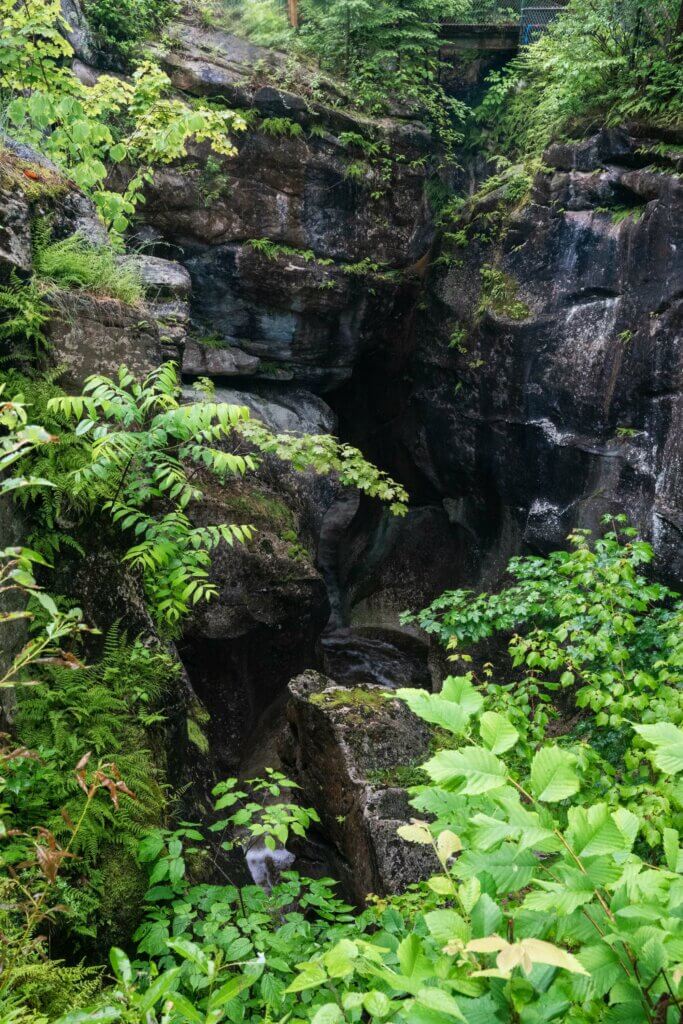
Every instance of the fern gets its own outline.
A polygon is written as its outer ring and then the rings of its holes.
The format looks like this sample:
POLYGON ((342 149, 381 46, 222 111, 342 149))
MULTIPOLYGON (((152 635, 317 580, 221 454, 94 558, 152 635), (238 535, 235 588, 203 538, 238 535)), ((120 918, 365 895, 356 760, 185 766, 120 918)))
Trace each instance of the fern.
POLYGON ((49 308, 44 299, 43 293, 35 282, 31 281, 24 283, 13 272, 9 284, 0 286, 0 342, 21 343, 31 343, 35 354, 48 346, 44 330, 49 314, 49 308))
POLYGON ((47 230, 34 230, 33 258, 36 275, 51 283, 68 288, 79 288, 98 295, 110 296, 130 304, 138 302, 142 296, 142 286, 140 278, 132 266, 126 266, 116 255, 110 246, 94 246, 78 233, 61 240, 49 242, 47 238, 47 230))
POLYGON ((25 826, 46 825, 59 837, 69 833, 61 809, 74 816, 82 799, 72 769, 86 751, 115 762, 123 778, 136 795, 136 801, 123 799, 117 811, 104 796, 95 800, 73 850, 88 864, 96 864, 104 847, 120 846, 132 855, 146 829, 160 822, 165 803, 159 767, 149 749, 143 720, 149 709, 155 707, 176 670, 169 656, 156 649, 148 649, 139 641, 132 643, 114 626, 105 637, 102 659, 95 665, 74 669, 49 666, 42 685, 18 692, 17 734, 27 746, 40 750, 43 761, 39 769, 25 763, 19 772, 40 772, 39 792, 32 801, 24 800, 21 809, 25 826))

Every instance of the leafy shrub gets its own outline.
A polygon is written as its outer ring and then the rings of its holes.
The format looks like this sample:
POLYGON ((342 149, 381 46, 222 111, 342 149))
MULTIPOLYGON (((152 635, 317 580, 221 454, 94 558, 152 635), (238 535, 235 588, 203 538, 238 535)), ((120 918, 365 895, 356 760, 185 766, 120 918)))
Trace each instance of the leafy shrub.
POLYGON ((245 474, 257 467, 259 450, 291 462, 298 469, 313 468, 322 473, 336 472, 342 482, 389 503, 394 514, 405 513, 407 496, 403 488, 365 460, 359 451, 328 436, 274 435, 241 407, 202 400, 183 405, 179 377, 172 362, 155 370, 141 384, 122 366, 116 380, 97 376, 87 379, 83 396, 53 395, 44 405, 44 418, 59 429, 59 442, 49 457, 38 456, 41 472, 53 483, 47 496, 41 487, 26 486, 25 497, 36 496, 42 505, 41 520, 47 531, 39 547, 54 540, 52 532, 60 511, 70 510, 83 518, 102 511, 134 541, 123 558, 142 575, 152 610, 161 625, 173 629, 194 603, 214 597, 217 586, 208 578, 212 551, 220 543, 244 543, 254 534, 250 524, 193 525, 186 508, 202 498, 202 472, 224 480, 245 474), (245 439, 252 445, 253 453, 242 454, 245 439))
POLYGON ((87 668, 76 662, 63 667, 48 665, 40 675, 39 685, 17 691, 16 735, 37 757, 17 761, 8 775, 5 796, 15 824, 26 832, 37 826, 47 827, 59 842, 69 837, 69 821, 77 821, 82 793, 71 769, 89 752, 99 759, 113 760, 136 799, 124 799, 117 808, 105 796, 97 795, 70 849, 78 858, 78 875, 87 872, 88 883, 62 885, 61 899, 67 909, 67 925, 76 933, 93 936, 106 924, 99 913, 104 890, 112 884, 111 869, 104 871, 114 851, 119 865, 125 866, 128 885, 134 887, 139 874, 135 860, 139 840, 152 828, 161 824, 165 806, 164 765, 150 752, 150 726, 164 717, 157 713, 161 698, 178 670, 168 655, 138 641, 131 643, 114 628, 106 637, 102 659, 87 668))
POLYGON ((633 0, 571 0, 561 16, 531 46, 525 46, 505 70, 492 76, 492 85, 478 114, 493 144, 512 154, 539 154, 551 139, 564 137, 594 127, 634 122, 664 128, 677 126, 683 113, 683 62, 681 58, 681 35, 677 32, 678 0, 657 0, 651 4, 633 0))
MULTIPOLYGON (((73 49, 64 34, 60 0, 36 0, 29 5, 3 4, 3 44, 0 50, 0 91, 7 99, 7 121, 13 136, 45 154, 80 188, 92 196, 105 222, 119 236, 126 230, 155 167, 186 155, 186 143, 191 139, 209 142, 216 154, 231 156, 237 152, 228 133, 246 129, 246 123, 236 112, 200 101, 184 102, 172 94, 170 78, 149 60, 141 60, 129 79, 102 74, 91 87, 78 81, 71 68, 73 49), (133 170, 123 193, 108 188, 108 167, 126 160, 133 170)), ((102 4, 102 9, 116 13, 121 4, 102 4)), ((139 39, 140 26, 134 25, 139 39)))
POLYGON ((157 33, 178 10, 178 3, 174 0, 119 0, 115 3, 111 3, 106 0, 86 0, 84 8, 88 21, 95 33, 98 43, 110 56, 127 62, 139 52, 141 42, 157 33))

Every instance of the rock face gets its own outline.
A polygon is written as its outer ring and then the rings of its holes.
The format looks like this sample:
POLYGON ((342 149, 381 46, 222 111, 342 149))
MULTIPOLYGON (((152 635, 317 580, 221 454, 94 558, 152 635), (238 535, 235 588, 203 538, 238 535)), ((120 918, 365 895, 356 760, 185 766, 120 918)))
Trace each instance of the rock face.
POLYGON ((428 281, 427 301, 415 320, 410 354, 396 370, 397 392, 379 387, 375 369, 363 367, 375 400, 375 424, 385 422, 376 445, 393 454, 417 500, 441 501, 453 531, 470 554, 453 582, 495 583, 508 557, 523 548, 544 551, 563 544, 572 527, 596 528, 603 514, 625 512, 654 544, 658 573, 675 582, 683 582, 682 320, 681 287, 683 256, 680 236, 683 190, 675 171, 679 158, 622 132, 609 131, 579 144, 552 147, 544 157, 551 170, 536 176, 527 201, 506 201, 506 186, 480 200, 453 228, 438 251, 428 281))
POLYGON ((267 462, 255 477, 224 487, 212 480, 202 480, 205 497, 190 513, 196 525, 221 522, 250 523, 258 530, 251 544, 217 547, 210 574, 219 591, 215 600, 198 605, 184 626, 179 650, 193 686, 211 715, 207 730, 216 771, 233 774, 250 750, 260 717, 281 698, 291 677, 317 662, 316 645, 330 612, 325 585, 314 563, 320 520, 336 491, 332 483, 309 474, 296 473, 280 463, 267 462))
POLYGON ((422 125, 390 119, 374 120, 331 105, 340 99, 331 83, 314 84, 301 68, 293 74, 285 56, 248 43, 229 34, 184 20, 174 29, 178 45, 157 54, 175 86, 189 95, 218 96, 249 114, 249 131, 235 134, 238 153, 234 158, 215 157, 199 146, 182 163, 158 169, 148 190, 143 216, 157 239, 179 246, 193 282, 192 316, 197 333, 214 340, 213 352, 191 349, 185 372, 218 377, 282 375, 321 393, 349 379, 360 352, 373 340, 392 307, 400 282, 398 273, 424 256, 431 239, 430 215, 424 197, 425 168, 434 147, 422 125), (230 347, 227 351, 215 346, 216 340, 230 347))
MULTIPOLYGON (((44 300, 49 312, 44 331, 50 361, 65 368, 61 381, 64 388, 77 392, 88 375, 95 373, 113 375, 123 362, 136 376, 144 376, 168 358, 180 359, 189 321, 189 276, 181 265, 154 257, 125 257, 125 263, 134 265, 142 281, 145 301, 130 305, 110 296, 57 287, 51 281, 44 289, 44 300)), ((8 283, 14 275, 23 280, 33 273, 32 228, 38 220, 49 222, 53 240, 62 239, 78 233, 92 246, 109 246, 109 238, 93 204, 56 170, 53 165, 26 147, 5 140, 0 155, 0 283, 8 283)))
POLYGON ((411 818, 406 792, 397 782, 396 770, 426 760, 431 736, 428 726, 415 717, 402 701, 387 699, 380 687, 368 686, 345 688, 317 672, 309 671, 292 680, 289 686, 291 697, 287 710, 290 732, 282 752, 283 761, 304 789, 304 797, 319 811, 325 831, 337 848, 345 890, 360 904, 370 891, 380 895, 395 892, 439 869, 431 850, 404 842, 395 830, 411 818))

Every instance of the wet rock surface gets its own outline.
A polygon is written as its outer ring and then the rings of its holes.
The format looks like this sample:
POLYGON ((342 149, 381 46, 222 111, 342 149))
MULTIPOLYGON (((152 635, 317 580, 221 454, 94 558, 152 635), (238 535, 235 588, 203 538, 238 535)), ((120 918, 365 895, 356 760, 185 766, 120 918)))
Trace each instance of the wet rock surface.
POLYGON ((292 680, 289 686, 291 698, 287 708, 289 731, 282 748, 282 760, 303 788, 305 798, 319 810, 325 831, 337 850, 343 885, 355 900, 361 903, 369 891, 379 894, 395 892, 435 871, 438 865, 432 851, 403 841, 395 831, 412 817, 405 790, 397 782, 397 769, 427 759, 431 734, 428 726, 414 716, 402 701, 387 699, 382 689, 373 686, 341 687, 319 672, 309 671, 292 680))
MULTIPOLYGON (((415 495, 441 499, 453 532, 459 532, 473 554, 452 582, 496 583, 507 557, 523 548, 540 551, 562 546, 572 527, 596 529, 603 514, 625 512, 655 546, 658 572, 675 583, 682 581, 682 328, 680 227, 683 196, 681 181, 643 140, 610 130, 574 146, 552 147, 547 159, 557 170, 536 176, 529 200, 506 212, 498 243, 486 242, 486 215, 496 207, 496 196, 488 196, 470 216, 467 245, 451 251, 429 272, 427 308, 416 316, 410 353, 395 374, 402 416, 391 418, 388 403, 375 414, 383 425, 375 444, 394 452, 415 495), (504 275, 505 301, 495 303, 482 289, 482 269, 504 275), (460 331, 461 345, 448 345, 454 331, 460 331)), ((371 378, 374 396, 387 395, 371 378)))

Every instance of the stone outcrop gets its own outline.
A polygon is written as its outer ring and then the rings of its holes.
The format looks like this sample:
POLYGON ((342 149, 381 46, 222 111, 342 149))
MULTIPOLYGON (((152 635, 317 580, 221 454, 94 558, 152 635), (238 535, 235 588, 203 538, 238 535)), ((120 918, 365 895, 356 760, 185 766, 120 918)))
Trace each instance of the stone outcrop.
POLYGON ((340 870, 345 888, 359 904, 370 891, 379 895, 396 892, 438 870, 438 862, 429 848, 407 843, 397 835, 397 828, 409 821, 412 815, 398 770, 427 760, 431 735, 430 729, 400 701, 387 699, 383 690, 376 686, 340 687, 332 679, 311 670, 294 679, 289 686, 291 698, 287 708, 289 731, 282 750, 282 760, 303 788, 305 799, 318 809, 326 834, 334 844, 340 859, 340 870))
POLYGON ((679 585, 683 578, 682 292, 683 250, 679 239, 683 198, 678 153, 617 131, 606 131, 582 143, 551 147, 527 197, 506 200, 507 184, 477 200, 452 227, 435 253, 422 306, 417 312, 405 358, 394 369, 395 390, 379 385, 383 356, 359 366, 357 378, 372 396, 372 421, 360 427, 401 471, 417 502, 441 503, 465 557, 450 583, 496 584, 507 558, 523 549, 543 551, 562 546, 572 527, 598 528, 602 515, 625 512, 656 548, 656 572, 679 585))
MULTIPOLYGON (((123 362, 136 376, 144 376, 169 357, 180 361, 189 322, 190 277, 180 264, 150 256, 122 257, 122 262, 135 267, 143 287, 144 299, 132 305, 113 297, 47 283, 42 294, 49 313, 43 330, 47 344, 47 356, 54 365, 65 367, 61 382, 67 390, 79 391, 86 376, 95 373, 113 375, 123 362)), ((109 238, 93 204, 73 184, 62 176, 52 164, 28 148, 4 139, 0 151, 0 283, 26 279, 33 273, 33 228, 38 221, 49 224, 52 239, 59 240, 77 233, 92 246, 109 246, 109 238)))
POLYGON ((176 246, 192 278, 192 317, 197 335, 211 338, 211 351, 191 347, 186 366, 187 375, 291 379, 320 393, 334 388, 350 378, 361 351, 372 343, 395 302, 402 272, 425 255, 433 233, 423 187, 434 146, 427 130, 417 122, 369 118, 339 106, 345 98, 334 83, 316 81, 302 67, 293 73, 285 56, 184 18, 172 29, 178 45, 157 49, 157 57, 177 89, 190 96, 218 97, 249 115, 249 130, 234 134, 238 152, 232 159, 210 154, 204 145, 192 147, 188 158, 157 170, 147 192, 144 213, 147 235, 162 246, 176 246), (268 239, 266 250, 248 243, 268 239))
POLYGON ((330 613, 325 584, 314 563, 321 519, 337 490, 332 482, 309 473, 298 473, 276 460, 267 460, 257 474, 222 487, 215 479, 201 479, 204 499, 189 511, 195 525, 224 522, 247 523, 256 527, 256 535, 248 545, 219 545, 212 560, 211 578, 219 590, 213 601, 199 603, 184 625, 179 651, 194 688, 211 714, 207 729, 216 771, 233 774, 253 746, 258 722, 270 705, 281 700, 290 678, 317 662, 316 645, 330 613))

